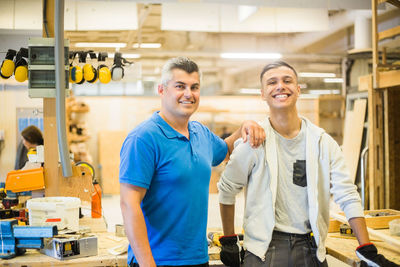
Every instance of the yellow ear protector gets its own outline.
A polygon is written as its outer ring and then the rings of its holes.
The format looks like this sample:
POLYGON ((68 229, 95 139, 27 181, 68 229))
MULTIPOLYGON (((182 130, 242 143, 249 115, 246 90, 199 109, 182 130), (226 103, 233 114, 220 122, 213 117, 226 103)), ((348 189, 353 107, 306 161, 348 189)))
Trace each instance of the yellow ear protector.
MULTIPOLYGON (((87 63, 83 66, 83 73, 85 80, 89 82, 89 83, 93 83, 97 81, 98 75, 96 68, 94 68, 91 64, 87 63)), ((87 52, 89 53, 91 59, 96 59, 96 54, 91 51, 87 52)))
MULTIPOLYGON (((106 84, 110 82, 111 78, 111 72, 107 65, 103 64, 100 64, 98 67, 97 72, 98 70, 98 77, 101 83, 102 83, 106 84)), ((105 62, 105 61, 108 56, 107 52, 99 52, 98 57, 98 62, 105 62)))
POLYGON ((20 48, 20 49, 16 56, 15 62, 15 69, 14 73, 15 79, 19 82, 23 82, 27 80, 28 78, 28 65, 27 61, 23 58, 28 58, 28 49, 26 48, 20 48))
POLYGON ((6 54, 6 56, 1 65, 0 70, 0 76, 5 79, 7 79, 11 77, 13 73, 15 68, 15 64, 13 60, 16 55, 16 51, 11 49, 9 49, 6 54))
POLYGON ((70 72, 69 79, 71 83, 75 83, 80 84, 84 83, 85 79, 84 80, 82 68, 78 65, 73 65, 73 63, 77 55, 79 55, 79 62, 82 62, 81 57, 81 53, 84 53, 82 52, 77 52, 71 51, 69 54, 70 59, 72 59, 72 61, 70 64, 70 72))

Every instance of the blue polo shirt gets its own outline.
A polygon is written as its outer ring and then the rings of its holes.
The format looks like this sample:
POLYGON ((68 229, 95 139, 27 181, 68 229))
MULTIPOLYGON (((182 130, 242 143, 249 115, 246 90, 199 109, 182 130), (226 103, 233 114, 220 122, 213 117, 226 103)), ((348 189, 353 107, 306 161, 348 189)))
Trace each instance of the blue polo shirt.
MULTIPOLYGON (((146 120, 129 133, 122 146, 119 177, 120 183, 127 183, 145 188, 147 192, 141 204, 147 228, 149 241, 153 256, 157 265, 193 265, 208 262, 208 254, 206 234, 209 184, 211 173, 211 167, 220 164, 226 156, 227 150, 227 144, 207 128, 198 122, 190 121, 188 125, 190 140, 176 131, 155 112, 150 119, 146 120)), ((129 245, 128 254, 128 265, 134 258, 133 251, 129 245)))

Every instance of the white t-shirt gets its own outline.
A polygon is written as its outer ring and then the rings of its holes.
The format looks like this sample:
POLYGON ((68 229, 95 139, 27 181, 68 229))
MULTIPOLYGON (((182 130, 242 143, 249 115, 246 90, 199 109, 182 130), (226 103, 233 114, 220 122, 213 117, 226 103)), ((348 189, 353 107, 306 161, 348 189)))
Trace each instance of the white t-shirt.
POLYGON ((306 128, 305 123, 302 119, 301 129, 298 135, 291 139, 283 138, 278 132, 274 131, 277 145, 278 161, 278 175, 277 194, 275 208, 275 214, 276 220, 275 229, 282 232, 302 234, 311 232, 311 228, 309 220, 308 209, 307 183, 306 170, 306 128))

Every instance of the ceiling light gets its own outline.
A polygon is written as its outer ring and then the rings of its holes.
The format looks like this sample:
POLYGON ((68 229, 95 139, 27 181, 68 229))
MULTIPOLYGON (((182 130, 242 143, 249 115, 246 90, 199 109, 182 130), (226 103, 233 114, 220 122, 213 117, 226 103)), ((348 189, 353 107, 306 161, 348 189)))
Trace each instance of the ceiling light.
POLYGON ((324 81, 326 83, 343 83, 343 78, 325 78, 324 81))
POLYGON ((325 78, 331 78, 336 77, 336 74, 334 73, 325 73, 309 72, 300 72, 299 75, 299 77, 308 77, 325 78))
POLYGON ((126 47, 126 43, 106 43, 88 42, 77 42, 79 43, 75 43, 75 47, 98 47, 105 48, 109 47, 114 48, 122 48, 126 47))
POLYGON ((255 13, 258 9, 258 7, 256 6, 243 5, 239 5, 238 8, 238 18, 239 22, 242 22, 248 18, 255 13))
MULTIPOLYGON (((126 53, 122 53, 122 57, 125 58, 140 58, 141 56, 140 54, 126 53)), ((114 58, 114 53, 108 53, 108 57, 110 58, 114 58)))
POLYGON ((135 48, 159 48, 161 47, 161 43, 134 43, 132 47, 135 48))
POLYGON ((252 88, 242 88, 238 91, 242 94, 254 94, 252 95, 256 94, 258 95, 262 92, 261 91, 260 89, 252 88))
POLYGON ((326 90, 320 89, 322 90, 308 90, 308 94, 316 95, 320 95, 335 94, 339 94, 342 92, 339 90, 326 90))
POLYGON ((232 59, 278 59, 282 57, 283 56, 279 53, 221 53, 220 56, 221 58, 232 59))

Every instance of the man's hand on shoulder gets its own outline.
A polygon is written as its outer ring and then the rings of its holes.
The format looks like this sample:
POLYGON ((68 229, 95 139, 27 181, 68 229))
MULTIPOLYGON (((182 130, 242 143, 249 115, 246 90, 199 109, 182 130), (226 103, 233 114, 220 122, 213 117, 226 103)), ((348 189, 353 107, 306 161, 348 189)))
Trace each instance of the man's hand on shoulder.
POLYGON ((361 245, 356 249, 356 253, 359 259, 362 261, 361 266, 369 266, 373 267, 377 266, 382 267, 398 267, 400 266, 386 259, 383 255, 379 254, 378 253, 377 249, 373 243, 367 243, 362 245, 361 245))
POLYGON ((255 148, 261 145, 265 140, 266 136, 265 131, 259 124, 254 121, 250 120, 248 120, 243 122, 240 129, 241 134, 241 138, 242 136, 244 142, 249 141, 251 146, 255 148))

